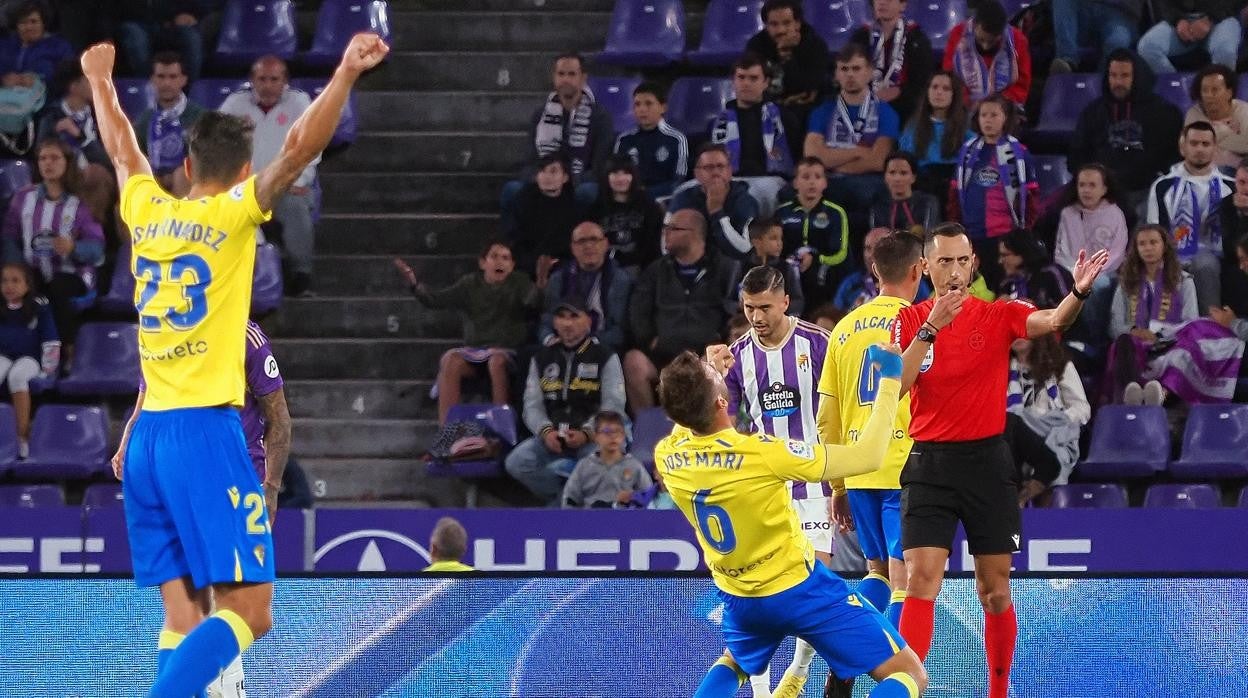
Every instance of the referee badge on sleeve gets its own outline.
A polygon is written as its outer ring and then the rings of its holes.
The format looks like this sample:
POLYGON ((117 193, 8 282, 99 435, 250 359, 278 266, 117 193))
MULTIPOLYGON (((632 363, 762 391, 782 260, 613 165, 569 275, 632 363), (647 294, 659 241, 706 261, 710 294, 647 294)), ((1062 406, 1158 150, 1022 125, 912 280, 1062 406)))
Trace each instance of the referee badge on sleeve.
POLYGON ((925 373, 930 369, 934 362, 934 356, 935 344, 929 345, 919 369, 920 373, 925 373))

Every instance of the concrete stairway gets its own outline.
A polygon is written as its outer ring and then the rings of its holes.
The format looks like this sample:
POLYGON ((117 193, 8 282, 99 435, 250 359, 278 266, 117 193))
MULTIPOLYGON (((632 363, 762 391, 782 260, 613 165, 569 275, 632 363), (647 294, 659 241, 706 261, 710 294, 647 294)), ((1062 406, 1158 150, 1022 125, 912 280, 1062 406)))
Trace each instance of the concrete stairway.
POLYGON ((454 314, 424 310, 410 297, 388 259, 402 254, 430 286, 442 286, 474 267, 478 246, 497 229, 497 197, 500 185, 516 171, 525 152, 527 120, 549 89, 550 59, 563 50, 593 51, 601 48, 612 0, 389 0, 395 41, 389 63, 363 80, 357 97, 361 130, 357 143, 322 166, 323 210, 318 233, 314 299, 289 299, 267 325, 285 376, 294 425, 294 453, 307 470, 315 493, 323 500, 408 500, 443 506, 462 503, 462 484, 426 478, 419 457, 436 431, 434 407, 426 398, 441 353, 460 341, 460 323, 454 314))

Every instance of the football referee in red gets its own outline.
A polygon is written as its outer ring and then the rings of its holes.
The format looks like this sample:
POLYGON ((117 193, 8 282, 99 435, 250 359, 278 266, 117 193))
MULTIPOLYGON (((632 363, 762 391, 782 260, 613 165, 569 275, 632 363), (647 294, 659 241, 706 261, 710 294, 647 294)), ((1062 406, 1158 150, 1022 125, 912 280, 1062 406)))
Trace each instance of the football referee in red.
POLYGON ((902 391, 911 390, 913 448, 901 476, 902 545, 908 574, 908 592, 900 621, 901 634, 921 658, 925 658, 932 642, 935 607, 958 521, 962 521, 974 561, 977 592, 985 613, 985 636, 990 698, 1006 698, 1017 627, 1009 586, 1011 555, 1020 548, 1021 518, 1017 500, 1017 480, 1009 447, 1003 439, 1010 346, 1018 338, 1034 338, 1066 329, 1073 323, 1109 256, 1102 249, 1089 257, 1081 250, 1074 274, 1073 291, 1055 309, 1041 310, 1023 300, 984 302, 967 294, 967 287, 974 277, 976 261, 966 229, 953 222, 931 229, 925 242, 924 265, 934 287, 933 298, 900 311, 893 338, 904 349, 902 391))

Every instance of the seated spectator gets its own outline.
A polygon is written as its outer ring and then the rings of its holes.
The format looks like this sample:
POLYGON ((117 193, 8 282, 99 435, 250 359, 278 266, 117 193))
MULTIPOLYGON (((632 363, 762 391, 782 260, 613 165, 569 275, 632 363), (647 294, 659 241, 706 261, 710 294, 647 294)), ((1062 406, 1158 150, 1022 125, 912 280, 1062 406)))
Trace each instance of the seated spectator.
POLYGON ((575 226, 571 234, 572 259, 556 266, 545 287, 544 308, 538 333, 539 341, 546 346, 555 343, 559 340, 554 328, 554 317, 556 310, 564 300, 575 297, 585 300, 591 320, 591 335, 613 352, 623 351, 624 346, 628 301, 632 286, 632 278, 612 259, 608 257, 608 241, 601 227, 596 223, 588 221, 575 226))
POLYGON ((769 81, 763 60, 756 54, 746 53, 733 66, 733 86, 735 98, 727 102, 723 110, 710 125, 710 142, 724 145, 729 156, 732 172, 748 184, 750 193, 759 204, 759 218, 768 218, 774 213, 780 192, 786 185, 786 179, 792 176, 794 159, 789 143, 789 134, 801 134, 800 124, 794 121, 789 113, 774 102, 764 101, 769 81))
POLYGON ((562 490, 562 508, 619 508, 629 505, 634 496, 653 487, 653 480, 643 464, 626 451, 626 430, 624 417, 620 413, 606 411, 596 414, 593 420, 593 440, 597 450, 579 460, 562 490))
POLYGON ((31 414, 30 380, 40 375, 56 375, 60 343, 53 317, 47 301, 34 293, 32 270, 23 263, 7 262, 0 270, 0 292, 5 302, 5 309, 0 315, 0 375, 7 384, 15 414, 18 438, 18 457, 24 459, 28 457, 31 414))
MULTIPOLYGON (((594 182, 611 151, 614 140, 614 127, 610 113, 598 103, 587 86, 588 74, 585 69, 583 57, 576 53, 565 53, 555 59, 552 76, 554 91, 547 96, 545 104, 537 109, 532 116, 531 141, 534 147, 526 161, 533 162, 547 155, 560 154, 569 165, 569 172, 580 202, 587 203, 594 198, 594 182)), ((508 200, 508 190, 504 188, 504 200, 508 200)), ((512 184, 511 195, 519 187, 512 184)))
POLYGON ((1040 309, 1053 309, 1069 294, 1073 284, 1073 277, 1068 270, 1049 261, 1045 250, 1030 231, 1017 229, 998 239, 998 261, 1003 275, 997 287, 997 298, 1029 300, 1040 309))
POLYGON ((430 565, 421 571, 437 573, 474 571, 474 568, 462 562, 467 550, 468 537, 466 530, 460 522, 452 517, 446 516, 438 519, 431 534, 429 546, 430 565))
POLYGON ((1171 394, 1184 403, 1225 402, 1232 398, 1244 345, 1229 329, 1215 321, 1198 317, 1197 292, 1191 277, 1182 270, 1173 240, 1162 225, 1146 224, 1137 229, 1119 277, 1119 285, 1113 300, 1110 328, 1111 335, 1117 338, 1110 352, 1105 383, 1109 399, 1121 398, 1127 404, 1163 404, 1171 394))
MULTIPOLYGON (((1229 307, 1237 316, 1248 317, 1248 274, 1242 273, 1241 248, 1244 244, 1248 244, 1248 162, 1237 168, 1235 174, 1235 191, 1229 202, 1225 201, 1219 209, 1220 213, 1223 247, 1221 281, 1221 296, 1223 307, 1229 307)), ((1215 316, 1210 308, 1211 318, 1215 316)))
MULTIPOLYGON (((667 123, 664 117, 666 110, 666 95, 657 83, 648 81, 640 84, 633 91, 633 114, 638 126, 621 134, 615 142, 614 154, 626 156, 636 165, 640 174, 640 182, 653 197, 667 197, 688 177, 688 144, 685 134, 667 123)), ((608 160, 607 168, 611 167, 612 160, 608 160)), ((599 172, 599 179, 607 172, 599 172)), ((603 195, 600 183, 599 196, 603 195)))
POLYGON ((662 207, 653 200, 639 177, 637 167, 627 155, 616 155, 609 159, 600 180, 598 195, 584 218, 597 222, 602 228, 610 244, 610 254, 617 264, 635 277, 639 271, 660 256, 660 237, 664 213, 662 207))
POLYGON ((53 87, 55 70, 62 61, 77 59, 74 50, 62 37, 47 32, 49 24, 46 8, 39 2, 31 0, 16 5, 8 14, 9 26, 17 30, 13 33, 0 39, 0 82, 5 88, 20 87, 34 87, 36 79, 42 81, 44 87, 50 92, 53 87))
POLYGON ((1102 66, 1107 61, 1110 54, 1119 49, 1129 49, 1135 45, 1138 27, 1144 4, 1143 0, 1052 0, 1051 8, 1056 55, 1050 66, 1050 74, 1075 72, 1080 63, 1080 47, 1096 46, 1100 48, 1102 66))
MULTIPOLYGON (((1211 319, 1229 329, 1242 341, 1248 342, 1248 307, 1248 297, 1238 297, 1233 299, 1234 305, 1227 305, 1209 308, 1211 319)), ((1235 239, 1234 248, 1235 268, 1224 274, 1224 282, 1228 279, 1237 278, 1242 282, 1248 282, 1248 235, 1242 234, 1235 239)), ((1248 192, 1242 196, 1248 200, 1248 192)), ((1241 375, 1245 366, 1241 366, 1241 375)), ((1227 294, 1228 299, 1233 298, 1227 294)), ((1237 191, 1236 197, 1240 196, 1237 191)))
POLYGON ((718 342, 726 320, 735 312, 737 304, 735 283, 739 264, 707 245, 707 220, 694 209, 681 209, 673 212, 664 226, 664 239, 667 253, 644 270, 635 287, 630 304, 630 327, 636 348, 625 354, 624 361, 628 402, 634 414, 655 404, 655 390, 659 370, 684 350, 702 353, 707 345, 718 342))
POLYGON ((1103 81, 1102 94, 1080 112, 1071 140, 1068 165, 1073 173, 1087 163, 1104 163, 1124 191, 1122 209, 1134 212, 1146 200, 1149 185, 1179 159, 1177 134, 1182 127, 1182 117, 1177 108, 1154 93, 1154 74, 1137 55, 1125 48, 1110 53, 1103 81))
POLYGON ((411 268, 400 259, 393 260, 416 299, 428 308, 457 310, 463 319, 465 346, 449 350, 442 355, 435 386, 438 409, 439 424, 444 424, 449 409, 460 402, 462 379, 476 376, 481 366, 485 366, 490 380, 493 405, 508 404, 509 370, 513 364, 516 348, 528 341, 529 331, 526 316, 540 305, 539 291, 524 274, 516 274, 511 247, 503 241, 491 240, 484 245, 478 259, 479 272, 467 273, 449 287, 432 292, 420 282, 411 268))
POLYGON ((1215 130, 1217 149, 1214 159, 1215 166, 1230 170, 1237 167, 1248 152, 1248 103, 1236 98, 1237 76, 1232 69, 1220 64, 1215 63, 1206 66, 1199 71, 1193 80, 1191 90, 1193 105, 1187 112, 1184 123, 1188 124, 1200 121, 1211 123, 1215 130))
POLYGON ((1018 498, 1021 507, 1055 484, 1064 484, 1080 455, 1079 442, 1081 430, 1091 417, 1091 408, 1078 372, 1055 335, 1048 334, 1036 339, 1017 339, 1012 346, 1007 399, 1007 414, 1005 438, 1010 447, 1021 485, 1018 498))
POLYGON ((957 174, 950 191, 948 219, 962 222, 971 239, 982 270, 994 287, 996 279, 996 239, 1016 228, 1032 229, 1037 217, 1038 182, 1029 150, 1010 134, 1015 122, 1015 108, 1013 103, 1001 95, 995 95, 980 101, 973 114, 972 122, 978 136, 964 144, 960 154, 957 174))
MULTIPOLYGON (((798 117, 799 123, 803 123, 825 88, 830 65, 830 53, 827 45, 814 27, 804 21, 801 0, 767 0, 759 11, 765 28, 748 40, 745 50, 757 54, 769 62, 771 98, 789 109, 798 117)), ((801 156, 795 152, 794 158, 801 156)))
POLYGON ((1149 193, 1146 221, 1167 230, 1183 267, 1193 275, 1199 303, 1193 308, 1197 315, 1209 307, 1221 305, 1220 291, 1221 257, 1223 250, 1220 209, 1223 203, 1235 190, 1234 179, 1220 172, 1212 163, 1217 147, 1215 128, 1207 122, 1193 122, 1183 127, 1180 148, 1183 160, 1154 182, 1149 193))
POLYGON ((191 188, 182 165, 188 153, 190 129, 204 111, 204 107, 189 100, 184 92, 187 82, 180 55, 172 52, 160 52, 153 57, 151 83, 155 97, 155 105, 147 109, 139 116, 134 125, 140 147, 147 156, 154 175, 163 188, 176 196, 184 196, 191 188))
POLYGON ((80 190, 81 174, 71 165, 72 149, 61 139, 50 139, 39 143, 36 149, 38 164, 38 183, 19 190, 12 198, 0 235, 3 239, 3 258, 6 263, 25 263, 35 270, 35 292, 49 299, 59 336, 70 346, 76 337, 80 306, 96 289, 97 271, 104 259, 104 236, 101 228, 77 194, 80 190))
POLYGON ((954 178, 962 145, 976 136, 968 126, 968 114, 965 103, 965 88, 959 77, 948 71, 941 70, 933 74, 927 84, 925 99, 910 118, 897 144, 900 150, 915 154, 918 161, 917 188, 935 196, 942 207, 947 199, 950 183, 954 178))
POLYGON ((1054 248, 1054 262, 1072 275, 1081 250, 1090 254, 1100 250, 1109 251, 1109 260, 1094 284, 1081 312, 1079 322, 1089 330, 1094 340, 1103 339, 1117 274, 1126 253, 1129 233, 1124 213, 1117 203, 1119 197, 1112 177, 1106 167, 1098 163, 1088 163, 1077 170, 1073 184, 1068 190, 1060 215, 1054 248))
POLYGON ((1002 94, 1019 109, 1027 102, 1032 80, 1031 60, 1029 42, 1021 30, 1008 24, 1005 9, 998 0, 989 0, 980 3, 974 17, 950 30, 941 68, 956 73, 966 86, 970 103, 975 104, 991 95, 1002 94))
POLYGON ((92 92, 78 62, 68 61, 57 67, 56 84, 64 86, 64 97, 48 105, 41 114, 37 131, 37 142, 58 138, 70 147, 73 155, 69 161, 81 172, 81 188, 78 194, 87 205, 95 220, 112 228, 113 213, 118 197, 116 179, 111 161, 101 141, 92 102, 92 92))
POLYGON ((153 49, 175 50, 186 59, 185 68, 191 82, 200 78, 203 61, 203 38, 199 25, 203 3, 192 0, 174 0, 170 2, 154 2, 134 0, 119 0, 115 17, 118 21, 117 40, 120 53, 124 56, 132 75, 142 75, 150 66, 153 49))
POLYGON ((928 193, 915 190, 918 168, 916 157, 909 152, 898 151, 887 157, 885 169, 885 184, 889 192, 889 201, 877 203, 871 210, 868 223, 871 228, 881 227, 906 230, 922 238, 928 229, 934 226, 940 217, 940 207, 936 197, 928 193))
MULTIPOLYGON (((845 277, 836 290, 831 306, 824 306, 825 311, 834 312, 842 316, 861 305, 877 297, 880 293, 877 280, 871 270, 874 263, 874 249, 879 240, 892 233, 888 227, 877 227, 869 231, 864 241, 863 256, 863 268, 854 271, 845 277)), ((932 294, 929 280, 925 276, 920 282, 915 303, 925 300, 932 294)), ((840 318, 836 317, 827 328, 832 329, 840 318)))
POLYGON ((869 56, 861 45, 851 43, 841 50, 836 59, 836 76, 841 89, 838 97, 825 101, 811 114, 805 139, 804 153, 819 159, 829 172, 828 198, 854 211, 865 211, 884 196, 883 174, 885 158, 892 150, 900 134, 899 116, 889 105, 880 101, 872 92, 870 82, 872 69, 869 56))
POLYGON ((515 201, 515 227, 510 233, 517 267, 542 285, 557 260, 570 258, 569 242, 571 232, 579 218, 567 164, 560 154, 553 153, 540 158, 533 180, 520 190, 515 201))
POLYGON ((604 410, 623 414, 625 406, 624 384, 619 358, 608 348, 590 336, 591 319, 584 299, 568 298, 555 310, 554 327, 559 341, 540 349, 530 362, 524 397, 523 420, 533 436, 517 445, 505 459, 505 470, 545 504, 555 503, 563 489, 564 481, 576 461, 594 453, 594 416, 604 410))
POLYGON ((759 216, 759 203, 751 196, 747 182, 734 178, 728 150, 722 144, 706 144, 699 149, 695 166, 695 179, 678 188, 668 203, 668 211, 691 209, 699 213, 709 223, 711 246, 729 258, 740 260, 747 256, 751 248, 748 235, 748 224, 759 216))
POLYGON ((1160 20, 1139 39, 1138 52, 1156 74, 1173 73, 1178 71, 1171 60, 1202 49, 1210 55, 1213 62, 1235 69, 1242 31, 1237 12, 1241 3, 1230 0, 1152 0, 1153 16, 1160 20))
MULTIPOLYGON (((252 172, 260 172, 276 158, 293 124, 310 106, 309 96, 301 90, 290 88, 286 63, 276 56, 265 56, 254 62, 250 74, 250 89, 233 93, 226 98, 218 111, 247 119, 254 125, 252 163, 252 172)), ((313 213, 316 199, 313 189, 316 185, 319 156, 298 177, 287 193, 275 202, 272 212, 273 221, 280 225, 280 240, 287 268, 284 287, 287 296, 306 297, 313 295, 311 288, 315 245, 313 213)))
POLYGON ((737 283, 738 287, 750 269, 760 266, 769 266, 777 270, 785 280, 785 293, 789 298, 789 305, 786 314, 798 317, 802 315, 805 307, 798 261, 793 257, 782 257, 783 241, 782 227, 776 219, 753 221, 749 228, 753 251, 740 268, 737 283))
POLYGON ((848 215, 842 207, 824 197, 826 182, 823 163, 813 157, 807 156, 798 163, 794 184, 797 196, 778 209, 776 216, 783 230, 782 257, 798 260, 803 294, 807 307, 814 307, 830 299, 838 284, 850 271, 851 265, 848 215))
POLYGON ((908 115, 914 112, 933 69, 933 50, 930 40, 916 22, 906 20, 904 14, 908 0, 872 0, 873 22, 860 27, 851 34, 849 41, 865 46, 871 55, 874 68, 871 89, 880 100, 887 103, 900 115, 908 115))

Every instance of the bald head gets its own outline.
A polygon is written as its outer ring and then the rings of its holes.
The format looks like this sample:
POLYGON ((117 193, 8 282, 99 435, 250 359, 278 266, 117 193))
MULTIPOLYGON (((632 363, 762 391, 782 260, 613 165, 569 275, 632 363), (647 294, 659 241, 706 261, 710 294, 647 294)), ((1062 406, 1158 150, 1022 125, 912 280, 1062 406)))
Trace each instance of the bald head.
POLYGON ((256 60, 251 69, 250 78, 253 91, 260 106, 270 108, 280 100, 284 89, 288 83, 288 72, 286 64, 282 59, 272 55, 267 55, 256 60))
POLYGON ((705 217, 696 209, 680 209, 670 214, 664 227, 664 242, 669 253, 682 260, 682 263, 690 263, 700 258, 705 250, 705 243, 707 231, 707 223, 705 217))
POLYGON ((448 561, 461 561, 466 552, 467 542, 467 534, 465 528, 455 519, 451 517, 442 517, 437 522, 431 536, 430 549, 431 562, 448 561))

